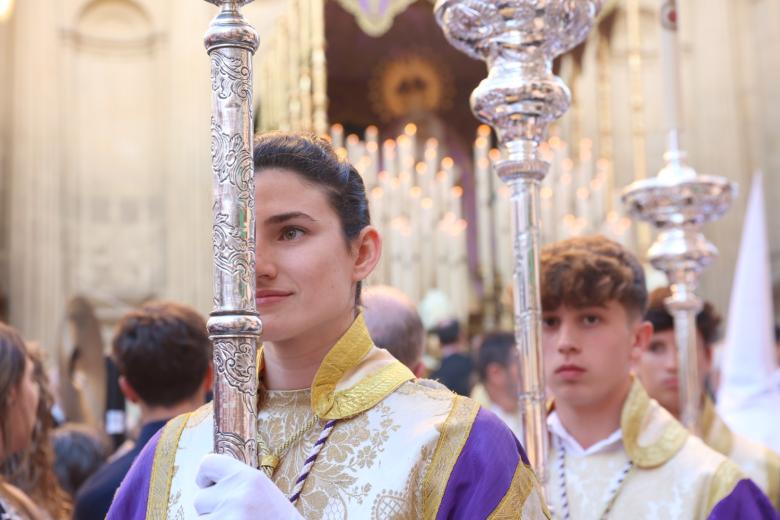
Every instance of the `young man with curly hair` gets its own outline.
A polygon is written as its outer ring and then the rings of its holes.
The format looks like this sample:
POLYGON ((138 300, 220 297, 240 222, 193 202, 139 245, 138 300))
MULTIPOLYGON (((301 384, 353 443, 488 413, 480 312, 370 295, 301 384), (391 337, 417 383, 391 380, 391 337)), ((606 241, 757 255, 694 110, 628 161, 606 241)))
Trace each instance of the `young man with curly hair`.
POLYGON ((697 439, 656 402, 651 399, 638 380, 632 376, 632 368, 652 338, 652 325, 644 320, 647 295, 643 270, 636 258, 622 246, 603 237, 576 238, 549 245, 542 250, 540 275, 543 317, 543 343, 546 380, 555 402, 548 419, 551 434, 550 472, 547 497, 556 519, 649 518, 777 518, 767 498, 733 463, 697 439))

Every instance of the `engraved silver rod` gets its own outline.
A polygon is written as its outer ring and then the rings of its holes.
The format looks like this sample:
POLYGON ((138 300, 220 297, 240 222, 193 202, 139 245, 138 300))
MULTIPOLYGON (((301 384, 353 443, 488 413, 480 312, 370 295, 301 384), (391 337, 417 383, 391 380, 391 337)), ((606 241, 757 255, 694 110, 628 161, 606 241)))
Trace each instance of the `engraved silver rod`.
POLYGON ((252 0, 206 0, 220 7, 220 11, 210 24, 204 42, 211 61, 212 116, 211 121, 211 148, 214 189, 213 216, 214 292, 214 307, 207 324, 214 349, 214 452, 226 454, 257 468, 257 384, 256 361, 257 344, 262 328, 255 301, 255 234, 252 96, 252 57, 258 46, 257 32, 242 16, 240 8, 252 0))

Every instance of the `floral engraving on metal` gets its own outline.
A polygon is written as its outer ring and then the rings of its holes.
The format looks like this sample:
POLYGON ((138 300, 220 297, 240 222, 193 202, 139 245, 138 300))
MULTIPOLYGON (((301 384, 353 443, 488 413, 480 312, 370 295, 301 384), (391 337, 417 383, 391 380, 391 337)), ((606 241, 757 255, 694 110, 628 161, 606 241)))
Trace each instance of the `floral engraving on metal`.
POLYGON ((220 11, 207 30, 205 44, 211 59, 212 100, 211 149, 214 185, 213 226, 214 278, 214 309, 208 322, 209 333, 214 345, 215 384, 214 389, 214 440, 216 453, 224 453, 253 466, 257 465, 256 424, 257 383, 256 360, 257 341, 263 328, 255 304, 255 263, 254 188, 252 148, 252 74, 251 57, 257 47, 257 35, 238 10, 248 0, 207 0, 220 6, 220 11))
POLYGON ((249 100, 251 105, 251 87, 250 83, 251 75, 251 70, 249 62, 249 54, 245 52, 240 52, 236 55, 231 55, 227 52, 223 50, 215 50, 211 52, 212 80, 212 90, 218 95, 220 99, 226 99, 231 96, 234 95, 241 99, 245 99, 249 100))

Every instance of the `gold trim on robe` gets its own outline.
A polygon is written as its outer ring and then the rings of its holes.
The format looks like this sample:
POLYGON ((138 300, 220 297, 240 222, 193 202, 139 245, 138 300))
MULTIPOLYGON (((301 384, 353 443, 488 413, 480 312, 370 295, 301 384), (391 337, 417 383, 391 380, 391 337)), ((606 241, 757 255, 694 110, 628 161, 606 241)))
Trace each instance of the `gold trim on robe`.
POLYGON ((147 506, 146 519, 166 519, 171 485, 174 472, 174 463, 180 436, 191 414, 188 413, 178 416, 171 420, 165 425, 154 454, 147 506))
MULTIPOLYGON (((434 520, 437 514, 453 469, 464 446, 469 436, 475 419, 480 407, 478 403, 460 396, 454 396, 453 406, 446 420, 442 426, 433 457, 423 480, 423 518, 427 520, 434 520)), ((519 463, 518 468, 523 467, 523 463, 519 463)))
POLYGON ((666 421, 660 430, 648 428, 649 415, 651 410, 651 399, 639 381, 635 377, 631 389, 622 410, 621 419, 621 425, 624 447, 629 457, 638 468, 652 468, 662 465, 672 458, 683 447, 689 434, 687 430, 677 421, 666 421))
POLYGON ((738 483, 744 476, 738 467, 731 460, 724 460, 718 467, 710 483, 705 510, 706 514, 709 515, 717 504, 732 492, 738 483))
POLYGON ((385 350, 374 347, 361 313, 347 331, 338 341, 325 357, 315 375, 312 386, 312 409, 322 420, 342 419, 356 415, 371 408, 391 394, 404 383, 415 378, 412 372, 385 350))
POLYGON ((765 492, 776 509, 780 510, 780 455, 763 445, 737 434, 733 433, 717 413, 714 405, 710 399, 706 397, 700 418, 700 429, 704 441, 707 445, 729 458, 750 478, 765 492))
MULTIPOLYGON (((538 482, 532 469, 521 461, 517 467, 508 491, 494 511, 488 518, 488 520, 512 520, 518 518, 518 512, 522 510, 523 506, 533 490, 538 486, 538 482)), ((549 513, 543 503, 544 508, 543 510, 546 517, 551 518, 549 513)))

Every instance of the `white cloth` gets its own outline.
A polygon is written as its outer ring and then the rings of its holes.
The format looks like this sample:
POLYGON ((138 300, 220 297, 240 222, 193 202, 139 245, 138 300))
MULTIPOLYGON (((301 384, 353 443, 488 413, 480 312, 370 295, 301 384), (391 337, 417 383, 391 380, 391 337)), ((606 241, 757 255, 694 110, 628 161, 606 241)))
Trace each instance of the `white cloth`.
POLYGON ((243 520, 251 520, 259 518, 271 518, 283 520, 297 520, 303 518, 291 503, 264 473, 226 455, 216 454, 207 454, 202 458, 196 477, 196 483, 200 490, 195 494, 194 507, 200 518, 243 520))
POLYGON ((581 446, 578 442, 566 429, 562 423, 557 413, 554 411, 548 414, 547 423, 550 430, 564 446, 567 454, 576 457, 584 457, 602 452, 606 453, 622 449, 622 430, 619 428, 607 437, 595 443, 586 449, 581 446))
POLYGON ((780 404, 780 394, 774 382, 774 373, 777 367, 773 330, 772 285, 763 192, 763 174, 757 173, 754 177, 744 223, 729 309, 729 321, 723 354, 720 382, 717 399, 717 410, 726 423, 736 432, 767 445, 776 451, 780 451, 780 422, 776 419, 780 404))

